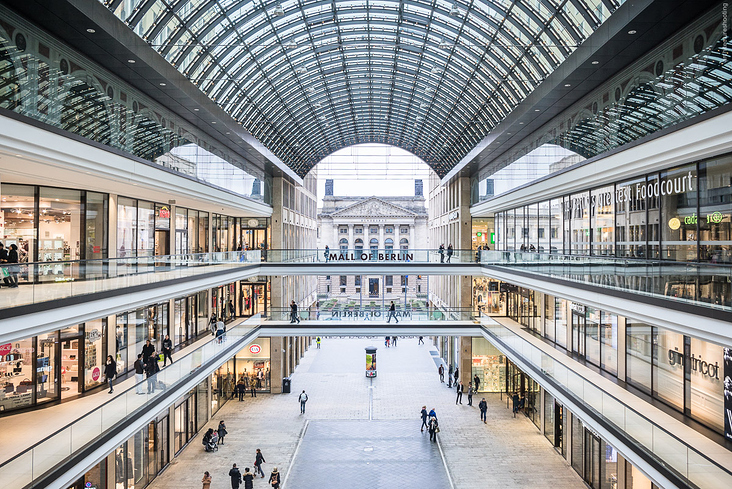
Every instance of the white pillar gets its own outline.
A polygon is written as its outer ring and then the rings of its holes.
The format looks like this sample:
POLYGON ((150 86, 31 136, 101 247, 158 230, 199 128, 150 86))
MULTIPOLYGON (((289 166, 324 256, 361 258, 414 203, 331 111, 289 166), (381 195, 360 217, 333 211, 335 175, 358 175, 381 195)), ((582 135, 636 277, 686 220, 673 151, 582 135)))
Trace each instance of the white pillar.
POLYGON ((349 249, 353 249, 355 248, 354 241, 354 226, 352 223, 348 223, 348 247, 349 249))

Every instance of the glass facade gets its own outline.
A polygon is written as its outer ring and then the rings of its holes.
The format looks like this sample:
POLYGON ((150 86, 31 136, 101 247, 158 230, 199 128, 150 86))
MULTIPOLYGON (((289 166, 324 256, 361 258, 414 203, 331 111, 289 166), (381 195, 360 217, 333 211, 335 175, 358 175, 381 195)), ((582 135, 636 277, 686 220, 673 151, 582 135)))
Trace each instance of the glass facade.
MULTIPOLYGON (((637 258, 657 258, 676 261, 699 261, 717 263, 732 263, 732 238, 730 224, 732 196, 732 154, 717 157, 585 191, 497 213, 496 222, 499 239, 499 249, 506 250, 520 249, 528 251, 534 243, 538 252, 560 253, 637 258), (541 242, 532 242, 535 234, 549 237, 541 242), (520 237, 514 248, 513 235, 520 237), (565 209, 559 213, 560 204, 565 209), (541 211, 537 214, 536 205, 541 211)), ((707 284, 700 286, 712 289, 720 285, 707 284)))
POLYGON ((484 338, 478 337, 472 337, 472 369, 471 378, 477 375, 480 380, 478 392, 504 392, 506 383, 506 363, 504 355, 494 346, 484 338))

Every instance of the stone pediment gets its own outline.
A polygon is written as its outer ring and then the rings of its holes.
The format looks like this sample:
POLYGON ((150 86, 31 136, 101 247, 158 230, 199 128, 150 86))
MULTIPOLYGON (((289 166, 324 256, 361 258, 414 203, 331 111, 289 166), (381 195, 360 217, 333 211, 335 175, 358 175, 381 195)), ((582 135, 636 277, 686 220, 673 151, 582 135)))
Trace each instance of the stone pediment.
POLYGON ((329 215, 336 217, 412 217, 416 217, 417 214, 403 207, 390 203, 378 198, 373 197, 363 201, 352 204, 329 215))

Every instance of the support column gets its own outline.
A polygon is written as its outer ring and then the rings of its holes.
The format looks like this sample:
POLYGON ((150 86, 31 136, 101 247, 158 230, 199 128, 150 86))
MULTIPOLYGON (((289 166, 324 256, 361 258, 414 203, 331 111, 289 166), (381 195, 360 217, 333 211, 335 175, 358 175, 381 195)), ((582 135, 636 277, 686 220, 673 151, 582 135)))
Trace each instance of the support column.
POLYGON ((117 201, 118 196, 115 194, 109 194, 108 221, 107 225, 108 239, 108 252, 107 256, 110 258, 117 258, 117 201))
POLYGON ((379 224, 379 241, 378 248, 380 249, 384 249, 384 224, 379 224))
POLYGON ((626 380, 626 363, 627 359, 626 355, 627 327, 627 318, 623 316, 618 316, 617 323, 618 321, 617 344, 617 359, 618 379, 624 381, 626 380))
MULTIPOLYGON (((415 242, 415 233, 416 219, 412 219, 412 221, 409 226, 409 238, 408 249, 411 250, 416 249, 420 247, 425 247, 426 243, 422 244, 422 242, 419 247, 415 242)), ((401 233, 399 233, 400 239, 401 241, 401 233)))
POLYGON ((355 248, 354 237, 354 226, 351 222, 351 224, 348 224, 348 249, 353 249, 355 248))
POLYGON ((460 356, 458 364, 460 368, 460 379, 463 383, 465 391, 467 392, 468 387, 472 380, 472 337, 464 337, 460 337, 460 356))
POLYGON ((176 254, 176 245, 175 241, 176 233, 176 206, 172 204, 168 205, 170 211, 169 226, 169 241, 168 246, 169 254, 172 255, 176 254))
POLYGON ((280 394, 282 391, 282 378, 285 377, 283 366, 283 337, 270 337, 270 368, 271 394, 280 394))

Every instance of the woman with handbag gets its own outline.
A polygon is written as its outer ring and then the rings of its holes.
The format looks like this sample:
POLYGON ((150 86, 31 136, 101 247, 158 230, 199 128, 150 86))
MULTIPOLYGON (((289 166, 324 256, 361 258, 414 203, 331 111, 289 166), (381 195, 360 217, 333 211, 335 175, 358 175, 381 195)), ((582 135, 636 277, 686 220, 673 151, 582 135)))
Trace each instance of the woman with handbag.
POLYGON ((211 486, 212 479, 208 471, 205 471, 202 480, 202 485, 203 483, 202 489, 210 489, 210 484, 211 486))
POLYGON ((280 485, 280 473, 279 475, 278 470, 275 466, 275 469, 274 467, 270 476, 269 482, 272 486, 275 489, 279 489, 280 485))
POLYGON ((428 429, 430 436, 430 440, 434 442, 438 441, 436 440, 437 436, 436 436, 439 431, 439 428, 438 423, 436 417, 431 417, 428 425, 428 429))
POLYGON ((106 380, 109 386, 109 394, 113 393, 113 380, 116 373, 116 363, 111 355, 108 355, 104 371, 106 380))

